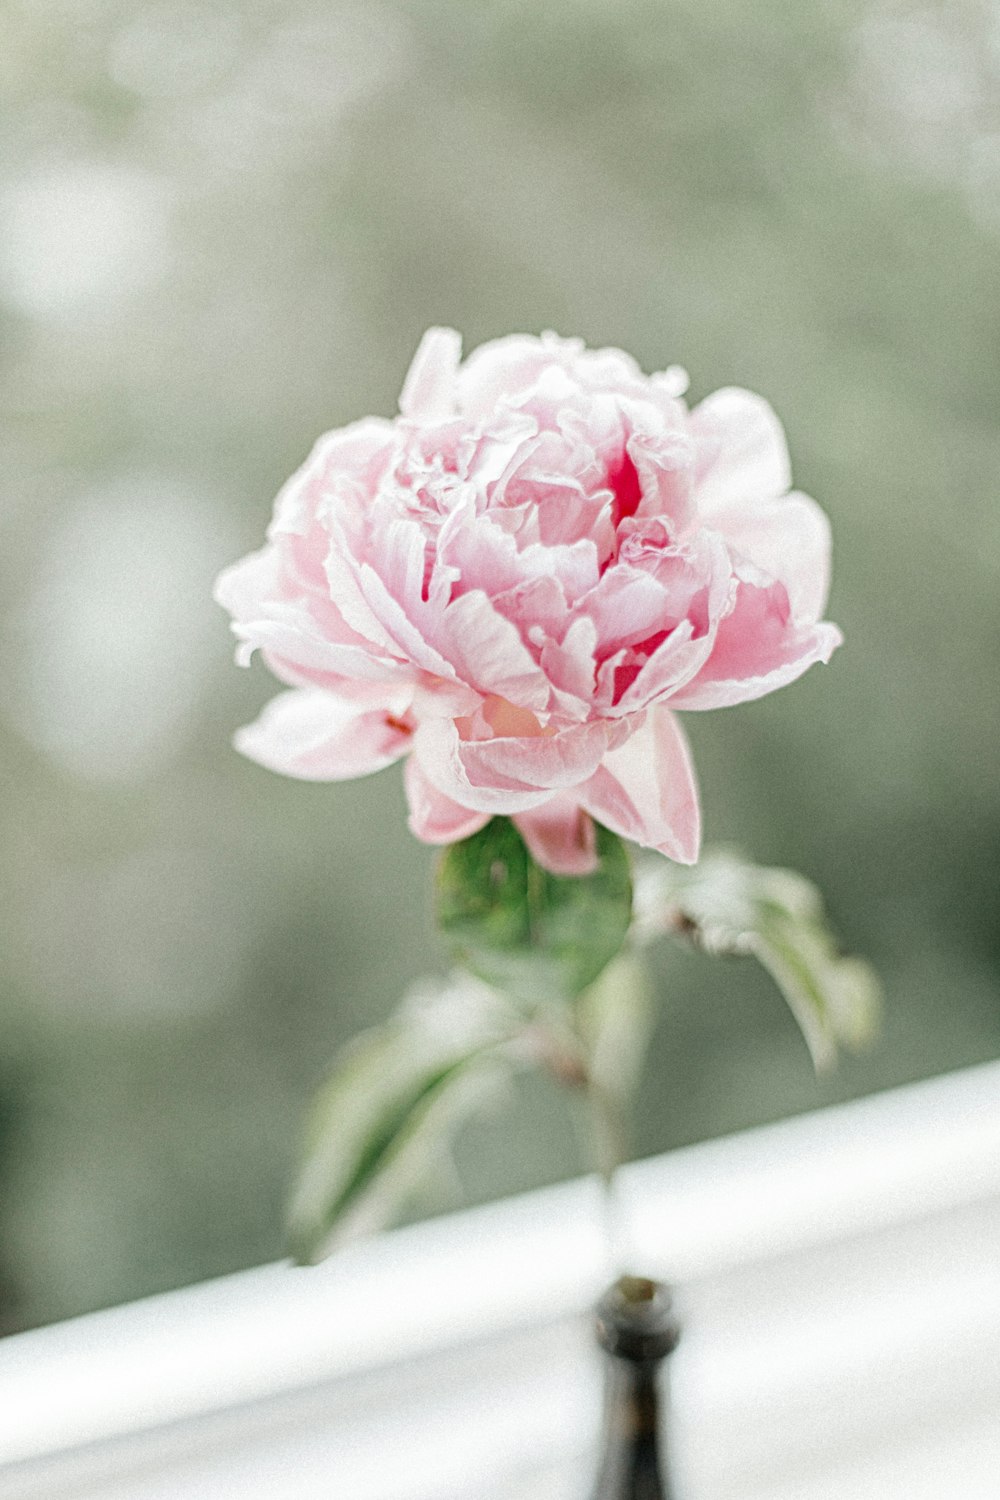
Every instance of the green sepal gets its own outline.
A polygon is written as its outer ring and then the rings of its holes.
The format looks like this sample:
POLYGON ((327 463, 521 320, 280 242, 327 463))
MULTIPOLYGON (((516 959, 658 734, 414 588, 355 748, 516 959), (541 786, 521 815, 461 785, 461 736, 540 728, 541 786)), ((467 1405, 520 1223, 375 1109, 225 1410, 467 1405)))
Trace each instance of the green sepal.
POLYGON ((440 860, 436 885, 436 908, 439 925, 457 961, 481 978, 529 1005, 552 1000, 572 1000, 591 984, 622 948, 632 919, 632 884, 629 857, 620 837, 597 825, 596 830, 597 869, 589 875, 554 876, 535 863, 518 831, 507 818, 495 818, 474 836, 449 846, 440 860))

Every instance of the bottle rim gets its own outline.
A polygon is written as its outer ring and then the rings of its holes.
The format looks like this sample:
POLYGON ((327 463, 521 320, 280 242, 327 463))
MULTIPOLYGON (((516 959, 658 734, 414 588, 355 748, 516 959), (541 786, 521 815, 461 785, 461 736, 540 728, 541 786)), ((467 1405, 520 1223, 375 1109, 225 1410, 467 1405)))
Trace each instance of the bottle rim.
POLYGON ((661 1360, 675 1349, 680 1337, 680 1329, 669 1288, 664 1284, 649 1278, 627 1275, 619 1278, 602 1296, 596 1309, 596 1332, 599 1343, 612 1356, 638 1362, 661 1360))

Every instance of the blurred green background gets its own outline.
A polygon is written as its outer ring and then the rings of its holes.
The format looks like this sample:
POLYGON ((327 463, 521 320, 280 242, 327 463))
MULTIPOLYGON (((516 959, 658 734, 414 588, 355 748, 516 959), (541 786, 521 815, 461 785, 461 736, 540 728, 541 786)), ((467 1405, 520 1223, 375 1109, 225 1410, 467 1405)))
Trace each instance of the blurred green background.
MULTIPOLYGON (((687 720, 701 776, 708 837, 802 869, 823 887, 843 943, 877 963, 889 996, 880 1046, 819 1084, 777 994, 751 966, 662 953, 663 1010, 642 1098, 637 1148, 642 1154, 990 1057, 1000 1051, 997 949, 996 629, 1000 199, 1000 33, 995 6, 730 0, 448 0, 143 4, 133 0, 24 0, 3 5, 0 264, 4 413, 0 438, 0 777, 0 1326, 26 1327, 273 1258, 304 1105, 336 1045, 391 1008, 411 977, 444 963, 428 922, 431 853, 407 835, 398 767, 359 784, 311 786, 281 780, 237 758, 228 738, 275 689, 264 669, 235 670, 225 617, 209 601, 214 572, 260 541, 274 492, 321 431, 371 411, 390 415, 419 332, 435 321, 459 327, 469 348, 498 333, 548 328, 627 348, 650 370, 678 361, 691 370, 693 399, 731 382, 765 393, 787 425, 797 483, 827 507, 836 535, 832 613, 848 640, 831 665, 770 700, 687 720)), ((462 1141, 455 1180, 425 1211, 526 1187, 579 1170, 562 1102, 540 1084, 462 1141)))

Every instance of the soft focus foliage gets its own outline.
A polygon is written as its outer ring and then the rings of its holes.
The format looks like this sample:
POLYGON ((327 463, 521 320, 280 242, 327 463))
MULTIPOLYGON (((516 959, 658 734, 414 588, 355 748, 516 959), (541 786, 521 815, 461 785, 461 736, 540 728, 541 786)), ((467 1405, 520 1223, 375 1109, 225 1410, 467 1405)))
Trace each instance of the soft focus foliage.
MULTIPOLYGON (((218 569, 259 542, 274 495, 318 434, 368 411, 391 417, 411 353, 428 325, 461 327, 469 348, 514 329, 556 328, 629 350, 647 371, 677 359, 692 373, 692 405, 724 382, 762 392, 790 433, 795 479, 831 516, 836 564, 830 610, 848 642, 824 671, 734 713, 687 716, 712 843, 728 841, 816 880, 845 946, 871 957, 886 986, 880 1045, 817 1084, 771 979, 756 966, 664 949, 658 1026, 641 1090, 637 1150, 643 1153, 985 1058, 1000 1051, 996 898, 1000 789, 996 775, 994 622, 1000 537, 996 265, 1000 232, 1000 67, 993 7, 976 0, 836 0, 818 7, 757 0, 369 0, 132 0, 10 0, 0 50, 1 598, 0 861, 0 1322, 14 1328, 275 1257, 303 1111, 337 1045, 388 1014, 416 973, 446 966, 425 905, 433 856, 407 833, 399 770, 339 786, 292 783, 239 760, 229 739, 275 692, 267 671, 234 672, 225 622, 209 593, 218 569)), ((576 1172, 580 1160, 554 1091, 528 1080, 500 1129, 470 1125, 455 1155, 465 1202, 576 1172)))
POLYGON ((713 956, 752 956, 758 959, 778 985, 802 1031, 817 1068, 833 1065, 839 1045, 856 1048, 872 1039, 880 1006, 880 990, 873 971, 860 959, 839 955, 826 921, 820 892, 806 879, 792 870, 760 868, 732 851, 712 851, 691 872, 651 861, 641 873, 636 915, 636 934, 667 932, 684 937, 713 956))
POLYGON ((374 1231, 392 1220, 421 1184, 424 1173, 445 1148, 451 1130, 516 1069, 518 1059, 509 1044, 518 1018, 499 994, 458 975, 450 982, 416 989, 387 1024, 356 1039, 339 1059, 312 1107, 302 1166, 288 1213, 290 1248, 300 1263, 315 1260, 350 1238, 374 1231))
POLYGON ((597 826, 597 869, 589 874, 554 875, 534 862, 513 823, 502 817, 446 851, 437 878, 438 920, 465 972, 424 994, 422 1007, 407 999, 387 1023, 345 1048, 316 1104, 289 1218, 291 1251, 300 1261, 316 1260, 339 1243, 390 1224, 421 1182, 429 1160, 442 1154, 458 1122, 476 1114, 485 1084, 532 1064, 585 1100, 591 1145, 586 1157, 609 1183, 630 1152, 634 1095, 652 1032, 651 975, 642 949, 659 933, 692 942, 715 957, 754 955, 775 979, 806 1039, 818 1068, 833 1065, 840 1044, 856 1047, 872 1037, 879 999, 878 981, 865 961, 839 956, 816 887, 793 871, 760 868, 730 851, 709 852, 693 871, 659 858, 644 862, 634 914, 629 859, 618 836, 597 826), (489 984, 469 982, 467 968, 489 984))

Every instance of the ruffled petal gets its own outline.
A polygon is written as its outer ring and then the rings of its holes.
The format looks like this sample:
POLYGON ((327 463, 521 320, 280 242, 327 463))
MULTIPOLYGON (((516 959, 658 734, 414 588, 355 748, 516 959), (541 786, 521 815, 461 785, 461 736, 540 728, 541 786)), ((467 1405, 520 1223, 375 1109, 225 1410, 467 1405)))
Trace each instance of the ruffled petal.
POLYGON ((564 876, 580 876, 592 873, 598 865, 594 825, 590 817, 580 806, 574 793, 559 793, 536 809, 513 816, 513 821, 524 839, 534 860, 552 874, 564 876))
POLYGON ((645 847, 653 848, 679 863, 692 864, 697 860, 700 842, 700 814, 697 787, 687 741, 675 717, 666 709, 660 706, 649 711, 642 726, 633 733, 625 744, 606 755, 602 764, 580 792, 581 804, 595 819, 613 831, 645 847))
POLYGON ((359 501, 376 488, 399 445, 399 435, 394 423, 382 418, 368 417, 322 435, 315 443, 307 459, 283 486, 275 501, 273 515, 267 534, 271 540, 294 536, 307 543, 305 551, 310 569, 321 568, 325 541, 319 523, 319 514, 329 496, 331 477, 339 481, 341 496, 352 491, 359 501))
POLYGON ((450 800, 464 807, 490 814, 510 814, 538 806, 552 794, 549 789, 532 788, 508 779, 499 784, 495 781, 476 785, 471 781, 462 752, 465 748, 452 719, 425 719, 420 723, 414 736, 414 754, 428 780, 450 800))
MULTIPOLYGON (((690 620, 679 625, 638 670, 637 674, 610 711, 623 716, 634 714, 648 707, 656 701, 673 695, 682 684, 694 677, 711 652, 713 638, 711 634, 694 639, 690 620)), ((613 670, 602 673, 600 684, 603 689, 609 676, 613 682, 619 668, 614 667, 619 658, 612 658, 608 665, 613 670)))
POLYGON ((782 583, 758 583, 745 578, 740 581, 733 611, 720 622, 711 656, 694 678, 671 697, 671 706, 681 709, 714 709, 757 699, 797 679, 815 662, 827 662, 843 638, 839 628, 828 623, 797 625, 792 617, 786 589, 782 583))
POLYGON ((633 513, 641 517, 666 517, 675 531, 686 530, 694 519, 693 494, 693 466, 695 446, 689 434, 680 429, 672 431, 661 425, 658 431, 633 431, 628 441, 627 450, 641 487, 641 497, 633 513))
POLYGON ((220 572, 214 582, 213 599, 237 620, 243 620, 260 615, 265 607, 265 602, 273 598, 280 588, 282 577, 280 558, 275 547, 267 545, 246 555, 220 572))
POLYGON ((588 616, 594 624, 596 635, 596 652, 600 658, 605 658, 625 646, 649 636, 675 619, 669 594, 663 583, 648 572, 626 563, 620 563, 605 572, 597 585, 579 604, 579 613, 588 616))
POLYGON ((496 695, 535 713, 548 709, 551 693, 550 684, 524 644, 517 626, 498 612, 485 592, 475 590, 460 596, 449 604, 434 627, 426 632, 435 647, 448 662, 459 679, 485 696, 496 695))
POLYGON ((414 737, 414 750, 430 782, 460 805, 490 813, 512 814, 533 809, 551 798, 553 792, 578 786, 593 774, 610 745, 627 737, 629 726, 597 722, 573 726, 554 735, 508 735, 482 740, 462 740, 453 720, 423 720, 414 737))
POLYGON ((392 763, 409 749, 413 734, 402 716, 407 712, 405 699, 380 709, 360 708, 353 702, 319 689, 304 688, 281 693, 267 704, 256 721, 236 732, 234 746, 244 755, 271 770, 301 779, 319 781, 349 779, 373 773, 392 763))
POLYGON ((324 638, 308 615, 294 608, 274 605, 272 618, 244 623, 234 622, 231 628, 242 644, 237 649, 237 659, 241 665, 248 665, 254 650, 261 650, 270 669, 282 680, 296 686, 316 685, 337 693, 344 682, 401 682, 413 678, 413 669, 401 662, 389 661, 356 645, 343 644, 324 638))
POLYGON ((361 636, 346 620, 325 592, 307 590, 292 576, 282 539, 248 555, 219 574, 213 596, 232 616, 231 628, 241 643, 236 652, 239 664, 248 665, 255 650, 261 650, 275 674, 292 685, 315 685, 338 691, 342 680, 398 681, 415 675, 400 653, 361 636))
POLYGON ((501 402, 509 402, 534 387, 546 371, 552 368, 572 367, 585 348, 581 339, 561 339, 552 333, 538 338, 526 335, 510 335, 482 344, 467 357, 461 368, 458 379, 461 409, 470 417, 484 419, 491 417, 501 402))
POLYGON ((499 735, 493 739, 461 741, 459 751, 464 766, 472 783, 506 782, 510 785, 555 790, 575 787, 590 776, 607 752, 615 737, 620 742, 628 737, 628 726, 598 720, 572 726, 552 734, 528 735, 499 735))
POLYGON ((461 806, 441 792, 428 779, 416 757, 411 755, 406 762, 404 770, 404 783, 409 809, 409 826, 414 835, 423 842, 434 845, 443 845, 471 836, 488 822, 490 815, 461 806))
POLYGON ((755 505, 721 507, 712 514, 712 525, 740 555, 766 574, 784 584, 794 618, 800 622, 816 623, 824 611, 829 590, 831 541, 829 520, 816 502, 800 492, 793 492, 782 498, 755 505))
POLYGON ((436 327, 427 330, 422 338, 405 379, 399 402, 400 412, 406 417, 427 421, 443 420, 455 411, 455 384, 461 353, 461 335, 453 329, 436 327))
POLYGON ((706 398, 689 415, 689 431, 696 440, 694 479, 696 503, 700 515, 711 524, 713 509, 734 502, 747 506, 786 494, 791 484, 790 462, 783 429, 770 405, 756 394, 737 388, 722 388, 706 398))

